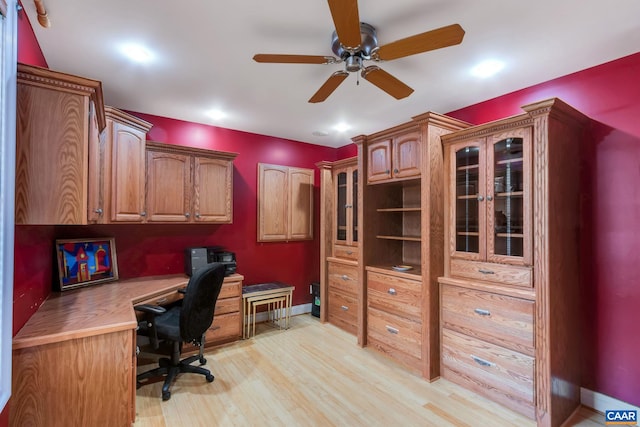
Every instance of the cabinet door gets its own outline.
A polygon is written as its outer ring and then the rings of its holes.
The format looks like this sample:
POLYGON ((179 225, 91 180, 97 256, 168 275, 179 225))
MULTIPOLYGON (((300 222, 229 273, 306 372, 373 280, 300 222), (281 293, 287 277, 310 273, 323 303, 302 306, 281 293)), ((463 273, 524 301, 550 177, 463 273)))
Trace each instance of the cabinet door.
POLYGON ((163 222, 186 222, 190 220, 191 212, 189 211, 190 197, 191 156, 153 151, 147 151, 147 213, 148 221, 163 222))
POLYGON ((314 181, 314 171, 309 169, 295 168, 289 168, 288 185, 288 196, 287 200, 289 225, 288 230, 288 238, 296 240, 305 240, 313 238, 313 203, 314 181))
POLYGON ((449 179, 450 191, 450 203, 449 212, 450 236, 449 249, 452 257, 475 260, 484 259, 485 255, 485 240, 484 236, 485 228, 485 162, 484 139, 467 142, 462 142, 449 146, 449 168, 451 175, 449 179))
POLYGON ((90 100, 87 96, 18 83, 17 92, 15 224, 87 224, 87 187, 89 155, 88 151, 89 113, 90 100))
POLYGON ((233 165, 231 161, 201 157, 194 157, 194 197, 193 202, 194 220, 203 222, 232 223, 232 195, 233 165))
POLYGON ((370 183, 376 182, 388 179, 391 177, 391 139, 388 139, 370 144, 367 148, 368 168, 367 182, 370 183))
POLYGON ((401 178, 416 177, 420 176, 420 138, 418 132, 412 132, 407 134, 396 137, 393 142, 393 149, 392 162, 393 168, 392 173, 394 178, 401 178))
POLYGON ((145 141, 146 137, 145 133, 118 122, 113 121, 107 125, 111 139, 111 177, 110 200, 110 222, 140 222, 144 221, 145 187, 145 141))
POLYGON ((494 262, 502 262, 531 265, 531 236, 532 207, 531 200, 531 128, 524 128, 491 136, 487 142, 487 186, 486 191, 487 197, 487 259, 494 262))
POLYGON ((263 164, 258 164, 259 191, 258 198, 258 241, 286 240, 288 235, 287 223, 288 217, 287 211, 288 173, 288 167, 275 165, 263 164))
POLYGON ((357 191, 358 173, 356 167, 347 167, 335 170, 334 179, 335 186, 334 190, 335 198, 334 203, 335 215, 334 224, 335 222, 334 244, 351 245, 358 241, 357 226, 357 191))

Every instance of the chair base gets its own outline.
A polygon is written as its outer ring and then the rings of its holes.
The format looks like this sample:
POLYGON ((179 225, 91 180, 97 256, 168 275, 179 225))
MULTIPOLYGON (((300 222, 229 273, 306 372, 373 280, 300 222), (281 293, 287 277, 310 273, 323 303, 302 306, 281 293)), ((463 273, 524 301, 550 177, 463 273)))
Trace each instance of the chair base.
POLYGON ((149 383, 141 380, 166 376, 162 389, 162 401, 170 400, 171 394, 169 388, 179 373, 192 373, 204 375, 208 382, 213 382, 215 378, 208 369, 197 366, 190 366, 195 360, 200 360, 201 364, 207 363, 205 359, 198 355, 194 355, 174 363, 170 358, 163 358, 159 359, 159 367, 137 375, 137 388, 149 383))

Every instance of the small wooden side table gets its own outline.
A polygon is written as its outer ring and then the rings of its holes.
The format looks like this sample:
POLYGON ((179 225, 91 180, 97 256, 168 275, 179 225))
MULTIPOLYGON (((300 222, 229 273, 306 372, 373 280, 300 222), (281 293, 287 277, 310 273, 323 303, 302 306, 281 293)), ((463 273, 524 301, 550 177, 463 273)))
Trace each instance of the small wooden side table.
POLYGON ((282 327, 281 321, 284 320, 285 329, 288 329, 290 320, 292 299, 292 294, 295 287, 290 285, 279 282, 271 282, 245 286, 242 288, 243 306, 243 338, 249 338, 252 330, 255 336, 255 328, 256 306, 267 304, 268 309, 273 308, 279 310, 284 310, 284 319, 282 319, 281 312, 274 316, 282 327))

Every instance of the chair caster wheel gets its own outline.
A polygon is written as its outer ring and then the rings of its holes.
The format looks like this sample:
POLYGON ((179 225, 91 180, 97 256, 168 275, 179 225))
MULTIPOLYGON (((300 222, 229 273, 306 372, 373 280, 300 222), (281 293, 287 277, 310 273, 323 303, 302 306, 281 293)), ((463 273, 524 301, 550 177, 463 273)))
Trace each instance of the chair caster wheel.
POLYGON ((199 360, 200 365, 205 365, 207 362, 206 358, 202 357, 200 357, 199 360))
POLYGON ((209 374, 209 375, 206 376, 207 383, 208 382, 213 382, 215 378, 214 375, 209 374))
POLYGON ((169 400, 171 396, 171 392, 170 391, 164 392, 163 390, 162 395, 162 400, 165 401, 169 400))

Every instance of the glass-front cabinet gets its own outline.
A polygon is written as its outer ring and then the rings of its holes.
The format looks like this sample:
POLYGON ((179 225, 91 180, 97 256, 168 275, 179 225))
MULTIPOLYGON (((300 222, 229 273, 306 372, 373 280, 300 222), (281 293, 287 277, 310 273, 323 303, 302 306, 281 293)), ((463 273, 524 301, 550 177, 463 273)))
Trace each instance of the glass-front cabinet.
POLYGON ((452 176, 451 181, 453 188, 448 192, 456 197, 450 205, 452 222, 450 249, 452 258, 531 265, 531 214, 532 210, 531 195, 531 128, 527 127, 504 133, 449 145, 452 176))
POLYGON ((335 177, 334 181, 336 186, 335 191, 336 198, 335 207, 335 243, 344 245, 353 246, 358 243, 357 206, 358 171, 357 165, 338 169, 335 172, 335 177))

